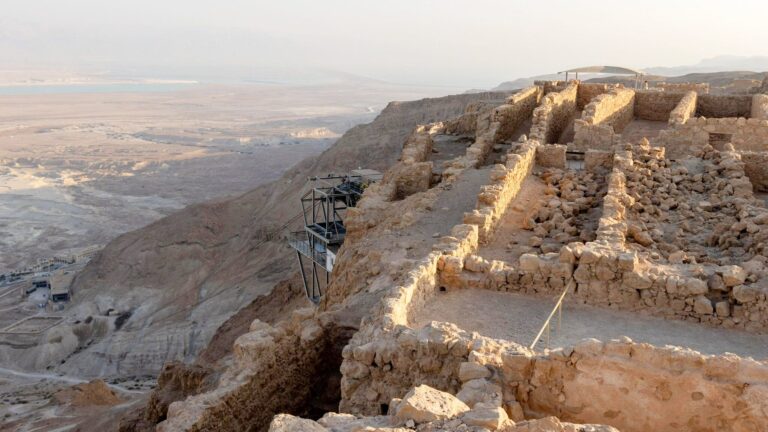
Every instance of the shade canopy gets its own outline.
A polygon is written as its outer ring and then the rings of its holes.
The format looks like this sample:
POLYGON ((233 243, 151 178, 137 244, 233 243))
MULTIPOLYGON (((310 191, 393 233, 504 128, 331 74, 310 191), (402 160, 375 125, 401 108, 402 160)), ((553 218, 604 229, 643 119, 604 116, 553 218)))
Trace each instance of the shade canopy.
POLYGON ((566 70, 558 73, 599 73, 606 74, 629 75, 641 75, 645 74, 641 71, 628 68, 613 66, 590 66, 586 67, 583 67, 566 70))

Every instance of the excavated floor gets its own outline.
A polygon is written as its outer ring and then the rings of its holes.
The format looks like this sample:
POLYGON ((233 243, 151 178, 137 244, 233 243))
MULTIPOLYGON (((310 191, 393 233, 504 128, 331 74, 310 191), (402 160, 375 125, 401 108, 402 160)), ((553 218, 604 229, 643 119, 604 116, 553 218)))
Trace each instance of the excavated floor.
POLYGON ((654 139, 658 136, 660 132, 668 127, 667 122, 661 121, 655 121, 635 119, 626 126, 621 133, 622 137, 627 141, 633 143, 637 143, 644 137, 648 139, 651 144, 654 144, 654 139))
MULTIPOLYGON (((641 315, 636 313, 566 303, 562 314, 561 331, 556 333, 557 318, 553 319, 550 348, 569 346, 585 338, 595 338, 603 341, 626 336, 637 342, 647 342, 658 346, 671 345, 686 347, 707 354, 721 354, 728 352, 757 359, 768 359, 768 335, 760 335, 737 330, 710 327, 700 324, 641 315)), ((466 289, 440 293, 425 305, 424 309, 417 314, 418 320, 412 324, 412 328, 421 328, 432 321, 450 322, 467 331, 475 331, 487 337, 510 340, 526 346, 530 344, 556 303, 554 299, 536 298, 518 294, 472 289, 466 289)), ((537 346, 541 350, 547 346, 542 340, 537 346)))

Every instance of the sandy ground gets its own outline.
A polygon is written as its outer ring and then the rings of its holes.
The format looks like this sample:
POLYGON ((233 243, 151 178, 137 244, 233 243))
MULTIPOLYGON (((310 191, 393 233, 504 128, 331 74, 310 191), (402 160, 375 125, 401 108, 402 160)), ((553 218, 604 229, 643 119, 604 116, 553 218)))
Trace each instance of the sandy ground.
POLYGON ((423 89, 393 86, 383 83, 358 83, 339 85, 291 87, 272 85, 240 85, 234 86, 188 85, 186 90, 169 92, 17 95, 0 95, 0 268, 0 272, 23 266, 37 259, 61 253, 67 249, 105 243, 121 233, 139 228, 191 203, 244 192, 278 177, 284 170, 305 157, 318 154, 351 126, 371 120, 389 101, 418 98, 443 93, 446 89, 423 89))
MULTIPOLYGON (((556 332, 554 325, 549 346, 555 348, 571 345, 585 338, 608 340, 626 336, 637 342, 645 342, 660 346, 671 345, 686 347, 708 354, 721 354, 727 352, 757 359, 768 359, 768 335, 759 335, 741 331, 710 327, 704 325, 640 315, 640 314, 566 303, 562 315, 561 332, 556 332)), ((530 344, 554 306, 555 300, 536 298, 516 294, 482 290, 466 289, 437 294, 418 315, 419 319, 411 327, 420 328, 432 321, 452 322, 464 330, 477 332, 485 336, 514 341, 526 346, 530 344)), ((546 343, 542 341, 537 346, 545 349, 546 343)))
POLYGON ((640 141, 644 137, 648 139, 653 145, 654 139, 658 136, 660 131, 665 129, 668 127, 667 122, 659 121, 653 121, 647 120, 635 119, 627 125, 621 133, 623 138, 628 141, 635 143, 640 141))

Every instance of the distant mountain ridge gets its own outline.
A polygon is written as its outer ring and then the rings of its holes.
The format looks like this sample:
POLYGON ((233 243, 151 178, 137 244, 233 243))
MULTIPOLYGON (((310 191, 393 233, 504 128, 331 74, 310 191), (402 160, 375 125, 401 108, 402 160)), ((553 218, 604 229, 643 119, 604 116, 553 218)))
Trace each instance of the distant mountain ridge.
MULTIPOLYGON (((709 78, 730 79, 737 79, 741 78, 752 79, 759 79, 764 75, 760 72, 768 71, 768 56, 739 56, 723 55, 701 60, 698 64, 685 66, 663 67, 650 67, 640 69, 652 79, 669 78, 665 80, 673 82, 677 81, 710 82, 709 78)), ((490 91, 504 91, 522 88, 532 85, 535 80, 554 80, 565 79, 563 74, 545 74, 536 76, 517 79, 503 82, 490 91)), ((588 74, 587 79, 595 77, 588 74)))

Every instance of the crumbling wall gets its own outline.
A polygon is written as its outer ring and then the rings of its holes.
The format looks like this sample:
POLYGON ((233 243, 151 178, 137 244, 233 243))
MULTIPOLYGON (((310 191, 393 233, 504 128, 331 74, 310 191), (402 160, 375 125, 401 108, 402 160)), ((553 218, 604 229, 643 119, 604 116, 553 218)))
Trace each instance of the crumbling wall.
POLYGON ((541 167, 557 168, 562 169, 566 169, 567 165, 567 161, 566 157, 567 147, 566 145, 552 144, 550 145, 542 145, 536 148, 536 164, 541 167))
POLYGON ((608 92, 611 88, 615 87, 615 85, 599 83, 588 83, 580 82, 578 86, 577 103, 578 110, 583 110, 595 97, 608 92))
POLYGON ((635 99, 634 114, 636 118, 646 120, 667 122, 671 113, 687 93, 681 92, 665 92, 640 90, 635 92, 635 99))
POLYGON ((709 94, 710 90, 710 83, 676 83, 656 82, 653 86, 657 89, 663 90, 665 92, 674 92, 683 93, 691 91, 695 92, 699 94, 709 94))
POLYGON ((541 104, 533 112, 533 122, 530 134, 531 139, 536 140, 542 144, 557 143, 560 136, 567 127, 569 123, 576 113, 578 89, 579 86, 577 82, 571 82, 564 90, 546 94, 542 100, 541 104))
POLYGON ((717 149, 722 149, 725 143, 731 143, 737 151, 763 151, 768 141, 768 120, 737 118, 715 118, 695 117, 682 124, 674 124, 671 128, 660 131, 657 141, 660 145, 666 147, 668 156, 673 159, 695 154, 709 144, 713 145, 717 149))
POLYGON ((509 203, 518 193, 524 180, 532 171, 536 158, 536 150, 539 144, 533 140, 521 144, 519 149, 514 153, 508 154, 505 165, 496 165, 491 172, 491 184, 482 186, 478 198, 477 207, 470 213, 465 213, 464 223, 478 225, 480 241, 484 243, 499 221, 509 203))
POLYGON ((327 360, 323 358, 329 343, 329 334, 315 317, 313 309, 304 309, 294 312, 292 319, 280 323, 274 327, 256 320, 251 326, 250 331, 237 339, 234 348, 234 365, 223 374, 216 389, 173 403, 168 407, 168 419, 158 425, 157 431, 210 431, 217 430, 258 431, 266 428, 274 415, 283 412, 303 414, 311 403, 316 380, 323 375, 324 364, 327 360))
POLYGON ((673 127, 685 124, 689 119, 695 115, 697 103, 697 93, 693 92, 688 92, 680 99, 678 103, 670 113, 668 121, 668 124, 673 127))
POLYGON ((697 100, 697 116, 709 118, 736 118, 741 117, 748 118, 751 113, 752 95, 717 95, 699 94, 697 100))
POLYGON ((585 107, 581 119, 575 120, 574 127, 575 132, 573 149, 585 151, 589 149, 595 149, 608 150, 614 145, 618 135, 634 117, 635 93, 632 89, 616 88, 609 92, 596 97, 592 102, 585 107))
POLYGON ((554 92, 560 92, 567 88, 570 83, 562 80, 545 81, 547 80, 534 80, 534 85, 542 88, 544 95, 554 92))
POLYGON ((493 109, 490 120, 499 124, 494 137, 494 142, 501 142, 510 139, 515 131, 524 121, 532 116, 533 111, 537 106, 540 100, 542 93, 542 87, 534 86, 525 89, 509 97, 504 105, 499 106, 493 109))
POLYGON ((628 339, 603 342, 588 339, 574 346, 526 361, 522 356, 501 356, 502 363, 500 371, 505 381, 504 391, 515 392, 527 416, 538 417, 553 414, 567 421, 609 424, 625 432, 665 431, 672 432, 685 431, 696 432, 722 430, 743 431, 768 430, 768 417, 764 414, 768 408, 768 367, 763 363, 731 355, 709 356, 677 347, 659 347, 633 342, 628 339))
POLYGON ((588 172, 610 171, 613 166, 613 152, 592 149, 588 149, 584 154, 584 169, 588 172))
POLYGON ((752 96, 751 116, 750 117, 754 119, 768 120, 768 94, 756 94, 752 96))
POLYGON ((745 164, 745 173, 749 178, 755 190, 761 192, 768 192, 768 152, 762 151, 760 152, 741 152, 741 156, 742 160, 745 164))

